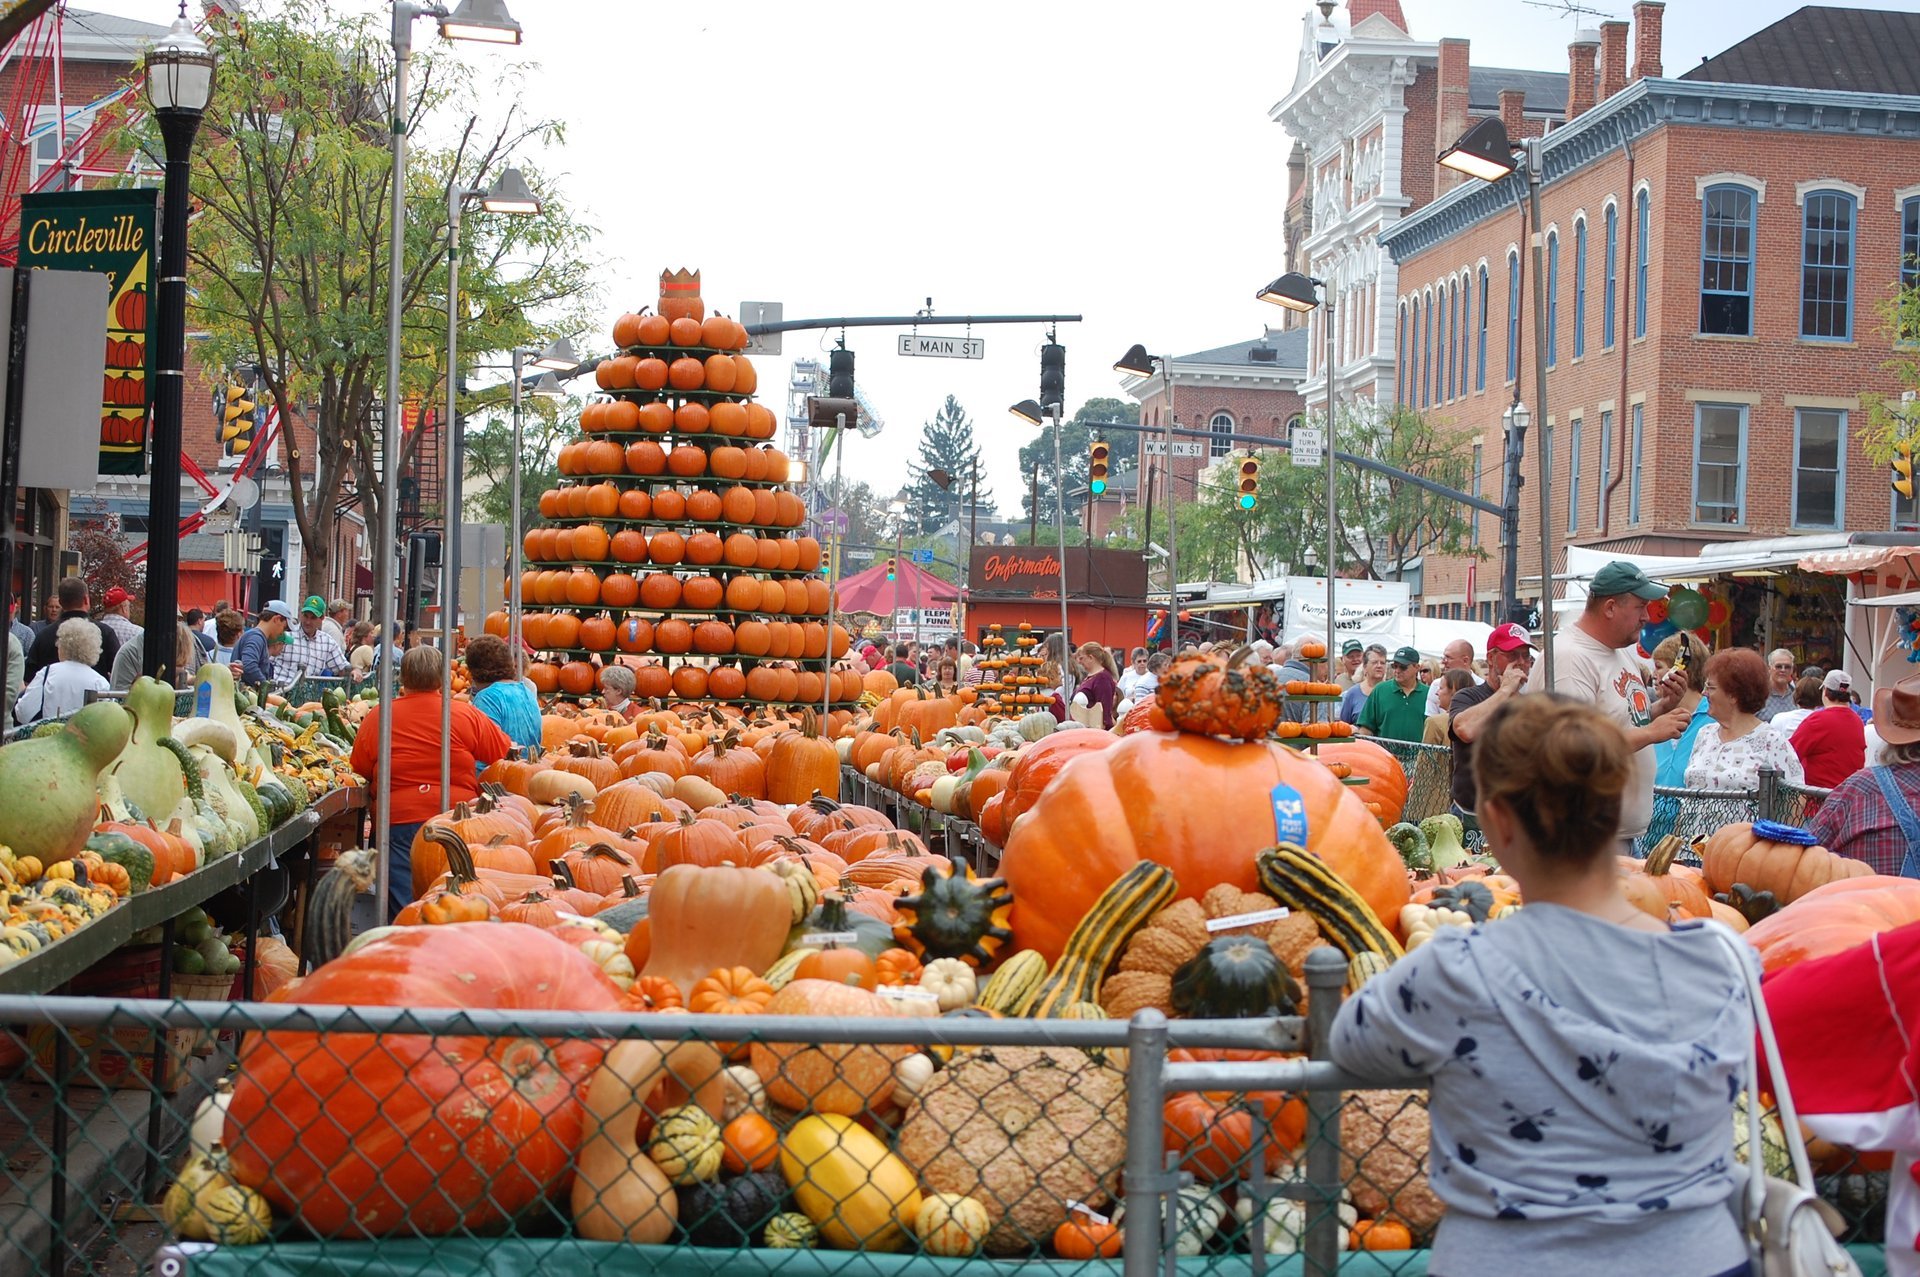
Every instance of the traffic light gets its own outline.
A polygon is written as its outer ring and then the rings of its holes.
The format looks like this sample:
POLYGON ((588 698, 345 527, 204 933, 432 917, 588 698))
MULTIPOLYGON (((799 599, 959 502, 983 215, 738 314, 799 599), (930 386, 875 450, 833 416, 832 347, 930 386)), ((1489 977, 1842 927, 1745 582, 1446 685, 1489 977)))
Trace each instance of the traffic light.
POLYGON ((1259 463, 1257 457, 1249 456, 1240 461, 1239 474, 1239 491, 1238 504, 1242 510, 1253 510, 1257 502, 1259 463))
POLYGON ((830 351, 828 393, 830 398, 853 399, 855 391, 855 353, 844 347, 836 347, 830 351))
POLYGON ((1040 405, 1044 408, 1063 410, 1065 392, 1065 347, 1057 342, 1049 341, 1041 347, 1040 405))
POLYGON ((896 579, 896 562, 895 558, 890 556, 887 562, 887 580, 893 583, 896 579))
POLYGON ((1895 442, 1892 463, 1892 490, 1904 500, 1913 500, 1916 492, 1915 463, 1916 440, 1910 439, 1895 442))
POLYGON ((1097 497, 1104 494, 1108 485, 1110 444, 1104 441, 1095 441, 1091 444, 1089 474, 1089 488, 1092 495, 1097 497))
POLYGON ((221 426, 222 455, 226 457, 244 457, 253 443, 257 405, 250 386, 237 382, 229 382, 225 389, 221 426))

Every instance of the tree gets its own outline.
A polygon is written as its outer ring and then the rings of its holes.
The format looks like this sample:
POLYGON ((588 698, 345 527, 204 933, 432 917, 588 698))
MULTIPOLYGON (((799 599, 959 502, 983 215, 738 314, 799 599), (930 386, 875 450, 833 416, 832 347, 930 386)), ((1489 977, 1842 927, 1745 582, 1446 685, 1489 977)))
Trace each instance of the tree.
POLYGON ((970 492, 974 470, 979 460, 979 449, 973 435, 973 423, 953 395, 948 395, 942 408, 924 425, 919 447, 919 461, 909 465, 910 481, 907 497, 907 527, 912 533, 929 534, 957 519, 965 520, 970 496, 981 512, 990 515, 994 507, 991 488, 984 485, 976 495, 970 492), (950 488, 943 488, 932 479, 932 470, 944 470, 951 478, 950 488))
MULTIPOLYGON (((1338 538, 1346 554, 1338 569, 1347 574, 1402 576, 1412 561, 1428 553, 1459 554, 1468 549, 1472 526, 1468 509, 1457 502, 1403 480, 1343 464, 1336 471, 1338 538)), ((1473 485, 1471 432, 1436 424, 1403 405, 1382 411, 1371 404, 1344 410, 1337 426, 1336 441, 1342 451, 1371 458, 1458 490, 1467 491, 1473 485)))
MULTIPOLYGON (((1882 364, 1900 390, 1885 394, 1866 393, 1867 423, 1858 433, 1870 459, 1879 464, 1889 464, 1897 444, 1911 444, 1920 434, 1920 409, 1901 400, 1901 392, 1920 392, 1920 300, 1920 298, 1920 280, 1901 288, 1880 304, 1882 334, 1894 348, 1894 357, 1882 364)), ((1914 267, 1910 260, 1902 265, 1914 267)))
POLYGON ((97 516, 72 518, 69 530, 68 547, 80 556, 80 578, 87 582, 92 597, 97 601, 103 599, 108 589, 118 586, 137 599, 144 600, 145 565, 129 563, 126 556, 130 547, 119 515, 107 511, 97 516))
MULTIPOLYGON (((481 113, 518 100, 511 73, 479 79, 436 41, 415 53, 417 87, 403 112, 412 130, 403 277, 389 281, 391 60, 384 15, 347 15, 324 0, 287 0, 266 17, 213 10, 205 31, 220 65, 215 95, 199 132, 192 179, 198 214, 190 244, 190 324, 207 334, 207 360, 256 366, 289 434, 285 465, 312 581, 322 586, 331 577, 332 526, 352 484, 370 527, 380 524, 382 438, 374 418, 385 393, 386 324, 391 284, 402 295, 403 393, 408 402, 444 402, 448 192, 489 186, 508 156, 559 135, 558 122, 531 120, 510 104, 487 124, 481 113), (448 143, 425 139, 417 126, 454 124, 448 143)), ((461 233, 462 349, 468 369, 495 352, 582 330, 592 302, 588 231, 550 191, 539 217, 469 216, 461 233)), ((403 433, 399 464, 411 462, 424 431, 403 433)), ((140 124, 133 142, 155 155, 157 127, 140 124)))
MULTIPOLYGON (((1089 398, 1063 426, 1061 442, 1061 461, 1067 475, 1068 517, 1070 522, 1085 499, 1088 468, 1088 448, 1095 434, 1091 423, 1108 422, 1139 424, 1139 404, 1112 398, 1089 398)), ((1050 424, 1020 449, 1019 460, 1022 472, 1034 476, 1034 483, 1023 496, 1023 512, 1032 519, 1037 498, 1040 518, 1050 518, 1054 511, 1054 451, 1050 424)), ((1138 469, 1138 435, 1124 431, 1111 431, 1104 436, 1111 445, 1109 460, 1111 472, 1116 475, 1129 468, 1138 469)))

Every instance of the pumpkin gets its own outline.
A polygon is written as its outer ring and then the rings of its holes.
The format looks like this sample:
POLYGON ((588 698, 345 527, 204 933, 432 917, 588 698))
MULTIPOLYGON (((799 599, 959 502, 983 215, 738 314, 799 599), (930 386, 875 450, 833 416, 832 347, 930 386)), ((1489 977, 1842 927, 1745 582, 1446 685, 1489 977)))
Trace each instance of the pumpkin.
POLYGON ((581 1147, 571 1197, 574 1231, 587 1240, 658 1244, 672 1237, 679 1203, 667 1173, 642 1149, 637 1131, 647 1098, 669 1076, 693 1085, 695 1102, 709 1115, 719 1110, 724 1101, 724 1077, 719 1056, 710 1045, 692 1040, 664 1044, 646 1040, 625 1040, 614 1045, 584 1091, 588 1138, 581 1147))
POLYGON ((772 875, 756 870, 723 865, 710 867, 684 864, 661 870, 648 897, 649 952, 642 974, 670 979, 678 989, 688 990, 716 968, 744 967, 756 972, 765 970, 780 955, 788 933, 791 913, 786 886, 772 875))
POLYGON ((778 1215, 767 1224, 763 1237, 764 1245, 771 1249, 810 1249, 816 1246, 819 1239, 819 1230, 807 1216, 798 1212, 786 1212, 778 1215))
POLYGON ((841 769, 837 750, 821 736, 816 712, 810 706, 803 711, 799 728, 777 738, 766 761, 765 774, 765 797, 782 804, 802 804, 822 795, 829 801, 838 797, 841 769))
POLYGON ((1920 921, 1920 879, 1875 875, 1842 879, 1812 889, 1790 905, 1751 926, 1744 937, 1760 954, 1763 970, 1768 974, 1795 963, 1834 954, 1864 943, 1876 934, 1920 921))
POLYGON ((714 1117, 696 1105, 686 1105, 669 1109, 658 1116, 646 1152, 675 1185, 688 1185, 717 1177, 722 1164, 721 1130, 714 1117))
MULTIPOLYGON (((1251 892, 1259 888, 1254 856, 1275 841, 1274 788, 1282 784, 1299 794, 1307 848, 1345 881, 1383 919, 1397 919, 1410 894, 1403 863, 1366 807, 1323 765, 1280 744, 1234 745, 1187 733, 1140 733, 1120 739, 1095 731, 1063 732, 1061 741, 1091 736, 1108 746, 1079 756, 1055 776, 1010 834, 999 868, 1015 896, 1011 918, 1015 947, 1036 949, 1050 964, 1058 960, 1070 931, 1106 888, 1139 860, 1150 859, 1173 870, 1182 897, 1197 897, 1219 883, 1251 892)), ((1002 798, 1019 793, 1018 779, 1002 798)))
POLYGON ((1404 1223, 1390 1219, 1361 1220, 1354 1224, 1350 1232, 1351 1248, 1357 1251, 1408 1250, 1413 1248, 1413 1238, 1410 1230, 1404 1223))
POLYGON ((1319 745, 1316 756, 1323 762, 1345 766, 1352 777, 1365 779, 1367 784, 1358 788, 1366 803, 1376 805, 1378 819, 1383 829, 1401 821, 1409 793, 1409 778, 1406 769, 1392 753, 1371 741, 1351 740, 1319 745))
POLYGON ((1118 1226, 1103 1217, 1096 1218, 1084 1208, 1076 1209, 1052 1234, 1052 1245, 1059 1258, 1071 1260, 1111 1259, 1120 1256, 1123 1246, 1123 1237, 1118 1226))
POLYGON ((666 809, 658 793, 648 786, 633 778, 644 773, 629 771, 622 764, 621 771, 630 778, 601 787, 594 799, 594 814, 601 825, 611 829, 624 830, 649 820, 656 814, 664 813, 666 809))
POLYGON ((1674 857, 1683 843, 1678 837, 1669 835, 1656 844, 1643 861, 1622 856, 1617 862, 1621 872, 1622 888, 1628 899, 1636 908, 1663 921, 1669 918, 1670 910, 1678 908, 1694 919, 1711 916, 1711 902, 1700 870, 1675 863, 1674 857))
MULTIPOLYGON (((1179 1156, 1181 1168, 1210 1183, 1227 1183, 1244 1175, 1254 1146, 1253 1113, 1262 1113, 1272 1137, 1265 1145, 1265 1169, 1270 1172, 1281 1166, 1306 1137, 1306 1109, 1303 1099, 1283 1092, 1191 1092, 1170 1096, 1163 1106, 1163 1144, 1165 1151, 1179 1156)), ((1223 1049, 1175 1048, 1167 1053, 1170 1062, 1245 1062, 1275 1059, 1274 1053, 1223 1049)))
MULTIPOLYGON (((732 967, 714 971, 693 985, 687 997, 687 1009, 696 1014, 733 1015, 756 1015, 762 1013, 774 995, 774 988, 753 970, 745 967, 732 967)), ((719 1049, 735 1059, 745 1058, 745 1043, 718 1043, 719 1049)))
POLYGON ((1770 840, 1756 834, 1754 825, 1742 822, 1721 827, 1708 839, 1701 858, 1706 880, 1715 892, 1728 892, 1735 883, 1746 884, 1753 892, 1770 892, 1779 904, 1788 905, 1817 888, 1830 882, 1873 875, 1865 861, 1835 854, 1820 846, 1770 840))
POLYGON ((817 1226, 821 1238, 836 1249, 889 1252, 901 1249, 923 1201, 913 1173, 881 1140, 843 1114, 828 1113, 803 1116, 788 1133, 780 1148, 780 1168, 801 1210, 817 1226))
POLYGON ((991 1220, 986 1207, 972 1197, 957 1193, 933 1192, 925 1194, 914 1220, 915 1235, 925 1253, 945 1257, 970 1257, 980 1248, 991 1229, 991 1220))
POLYGON ((1236 740, 1255 740, 1268 736, 1279 719, 1285 698, 1280 682, 1268 666, 1248 659, 1252 648, 1244 646, 1225 659, 1214 656, 1181 657, 1162 674, 1155 696, 1160 710, 1178 730, 1236 740))
POLYGON ((782 1211, 789 1192, 784 1179, 776 1169, 763 1169, 690 1186, 679 1193, 679 1220, 688 1240, 697 1247, 737 1248, 758 1244, 764 1230, 782 1211))
MULTIPOLYGON (((369 1238, 497 1231, 544 1199, 566 1191, 582 1136, 584 1082, 602 1062, 604 1042, 509 1037, 269 1033, 248 1034, 237 1064, 225 1131, 236 1181, 261 1193, 277 1212, 321 1238, 369 1238), (368 1157, 375 1147, 397 1150, 387 1158, 368 1157)), ((534 928, 494 923, 410 928, 328 963, 278 995, 281 1001, 303 1004, 610 1012, 620 1009, 620 992, 580 950, 534 928)))
POLYGON ((651 838, 651 863, 662 869, 677 865, 715 866, 728 863, 737 864, 746 860, 746 847, 736 832, 721 821, 702 819, 684 813, 676 823, 651 838))
POLYGON ((756 1111, 749 1111, 734 1118, 722 1129, 723 1165, 728 1171, 738 1174, 753 1170, 764 1170, 777 1165, 779 1148, 779 1133, 765 1115, 756 1111))
POLYGON ((895 986, 916 985, 922 972, 922 965, 917 956, 909 949, 893 948, 884 951, 874 959, 877 980, 880 985, 895 986))
POLYGON ((1300 988, 1272 950, 1258 936, 1221 936, 1208 942, 1201 951, 1175 971, 1171 983, 1171 1002, 1176 1014, 1191 1018, 1242 1018, 1295 1014, 1301 997, 1300 988))
MULTIPOLYGON (((836 1043, 753 1042, 750 1046, 751 1065, 766 1087, 768 1098, 782 1107, 818 1113, 856 1115, 885 1103, 892 1093, 894 1064, 911 1051, 909 1047, 836 1043)), ((797 977, 780 989, 767 1004, 764 1014, 884 1019, 894 1013, 886 1000, 869 991, 839 982, 797 977)))

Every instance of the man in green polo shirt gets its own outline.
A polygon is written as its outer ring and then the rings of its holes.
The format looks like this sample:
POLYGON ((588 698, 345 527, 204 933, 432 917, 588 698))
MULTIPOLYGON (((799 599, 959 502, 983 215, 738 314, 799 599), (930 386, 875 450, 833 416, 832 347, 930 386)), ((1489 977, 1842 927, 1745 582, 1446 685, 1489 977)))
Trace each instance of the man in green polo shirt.
POLYGON ((1384 681, 1369 695, 1356 724, 1356 733, 1363 736, 1378 736, 1418 743, 1422 739, 1426 718, 1426 688, 1418 682, 1420 655, 1412 646, 1401 646, 1390 657, 1390 678, 1384 681))

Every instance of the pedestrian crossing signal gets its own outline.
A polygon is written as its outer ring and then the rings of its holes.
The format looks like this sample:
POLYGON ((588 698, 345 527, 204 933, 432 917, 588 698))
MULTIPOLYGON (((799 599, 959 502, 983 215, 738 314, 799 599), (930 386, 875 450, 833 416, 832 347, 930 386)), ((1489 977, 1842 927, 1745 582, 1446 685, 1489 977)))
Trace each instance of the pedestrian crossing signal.
POLYGON ((235 382, 227 385, 224 392, 224 406, 222 410, 221 439, 223 457, 244 457, 253 443, 257 407, 251 387, 235 382))
POLYGON ((1238 504, 1241 509, 1250 511, 1255 508, 1257 501, 1259 463, 1257 459, 1250 456, 1241 460, 1239 468, 1239 489, 1238 504))
POLYGON ((1090 493, 1096 497, 1104 494, 1108 486, 1110 445, 1104 441, 1094 441, 1091 446, 1090 454, 1089 485, 1090 493))
POLYGON ((1915 451, 1916 441, 1911 439, 1894 443, 1891 486, 1894 492, 1905 500, 1913 501, 1916 491, 1915 468, 1915 451))

